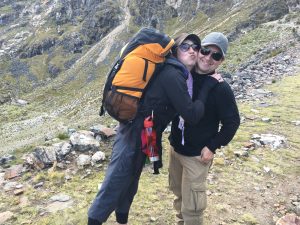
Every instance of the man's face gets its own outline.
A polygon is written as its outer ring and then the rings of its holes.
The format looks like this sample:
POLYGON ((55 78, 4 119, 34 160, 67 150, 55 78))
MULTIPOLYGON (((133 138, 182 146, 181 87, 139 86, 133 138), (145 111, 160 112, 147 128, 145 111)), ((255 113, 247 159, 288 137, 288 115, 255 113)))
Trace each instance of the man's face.
POLYGON ((184 40, 180 46, 178 46, 177 53, 177 59, 181 62, 186 66, 188 70, 191 70, 195 65, 197 61, 198 55, 198 53, 200 46, 196 45, 193 41, 186 39, 188 40, 184 40))
POLYGON ((216 70, 220 64, 224 61, 224 57, 223 57, 221 52, 219 48, 213 45, 209 45, 209 46, 202 47, 202 48, 199 52, 196 67, 196 72, 204 74, 212 72, 216 70))

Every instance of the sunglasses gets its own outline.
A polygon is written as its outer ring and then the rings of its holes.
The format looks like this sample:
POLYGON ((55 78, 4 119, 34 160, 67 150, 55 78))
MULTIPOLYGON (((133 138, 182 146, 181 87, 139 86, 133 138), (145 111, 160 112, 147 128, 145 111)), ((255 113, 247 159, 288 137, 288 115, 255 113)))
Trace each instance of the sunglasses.
POLYGON ((179 49, 184 52, 186 52, 191 48, 195 51, 199 52, 198 51, 200 50, 200 46, 196 44, 192 43, 194 44, 183 43, 179 45, 179 49))
POLYGON ((203 48, 203 46, 200 50, 200 52, 201 54, 206 56, 210 54, 211 54, 211 58, 216 61, 220 61, 223 57, 223 54, 220 52, 213 52, 211 49, 207 48, 203 48))

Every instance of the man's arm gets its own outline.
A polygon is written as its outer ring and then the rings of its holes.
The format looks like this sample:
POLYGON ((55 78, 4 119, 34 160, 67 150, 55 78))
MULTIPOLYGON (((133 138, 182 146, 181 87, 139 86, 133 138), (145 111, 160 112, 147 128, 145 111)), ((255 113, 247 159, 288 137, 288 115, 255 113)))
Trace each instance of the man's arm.
POLYGON ((209 142, 201 151, 201 155, 199 156, 199 160, 205 163, 206 163, 210 162, 213 158, 217 148, 219 148, 226 145, 231 141, 235 134, 239 126, 240 122, 240 120, 239 116, 235 116, 231 117, 222 121, 221 120, 222 126, 220 130, 217 134, 217 135, 212 138, 209 142))
POLYGON ((237 113, 237 115, 233 116, 229 118, 221 119, 221 128, 217 135, 212 138, 207 145, 207 146, 211 151, 215 153, 216 149, 226 145, 232 140, 240 124, 240 118, 237 113))
POLYGON ((220 131, 213 137, 209 140, 206 146, 211 152, 215 153, 216 149, 226 145, 232 140, 240 124, 240 120, 239 113, 235 99, 232 91, 229 85, 225 82, 220 84, 220 88, 213 90, 217 92, 215 93, 216 99, 216 107, 219 120, 220 118, 221 127, 220 131))

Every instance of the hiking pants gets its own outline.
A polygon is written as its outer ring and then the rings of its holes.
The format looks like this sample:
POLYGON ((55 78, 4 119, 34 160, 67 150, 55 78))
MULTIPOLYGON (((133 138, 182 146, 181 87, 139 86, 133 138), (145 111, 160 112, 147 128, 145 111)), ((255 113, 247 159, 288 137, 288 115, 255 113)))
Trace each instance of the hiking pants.
MULTIPOLYGON (((114 144, 110 163, 107 169, 105 177, 101 187, 92 204, 88 212, 88 216, 101 222, 105 222, 113 211, 115 211, 116 215, 120 214, 128 216, 129 210, 138 188, 138 184, 145 160, 145 154, 138 148, 140 140, 140 132, 127 125, 120 124, 120 126, 114 144)), ((123 222, 117 221, 120 223, 126 223, 128 222, 123 222)))
POLYGON ((206 180, 211 163, 205 164, 201 162, 195 157, 190 157, 179 154, 174 151, 173 147, 170 147, 169 170, 169 186, 170 190, 174 193, 175 197, 174 203, 174 207, 177 213, 176 215, 178 219, 177 225, 203 225, 203 213, 207 205, 206 186, 206 180))

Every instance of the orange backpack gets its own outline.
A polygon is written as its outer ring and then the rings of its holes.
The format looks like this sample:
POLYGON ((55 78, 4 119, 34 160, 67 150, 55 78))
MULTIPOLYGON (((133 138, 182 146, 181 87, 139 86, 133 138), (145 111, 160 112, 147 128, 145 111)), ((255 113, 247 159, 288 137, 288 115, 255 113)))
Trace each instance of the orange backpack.
POLYGON ((101 110, 100 111, 100 117, 106 110, 109 115, 120 122, 126 123, 132 121, 135 117, 138 110, 140 100, 143 96, 148 84, 156 75, 165 61, 167 55, 174 44, 174 40, 162 33, 152 28, 142 28, 133 38, 128 44, 124 46, 121 55, 109 73, 104 87, 101 110))

